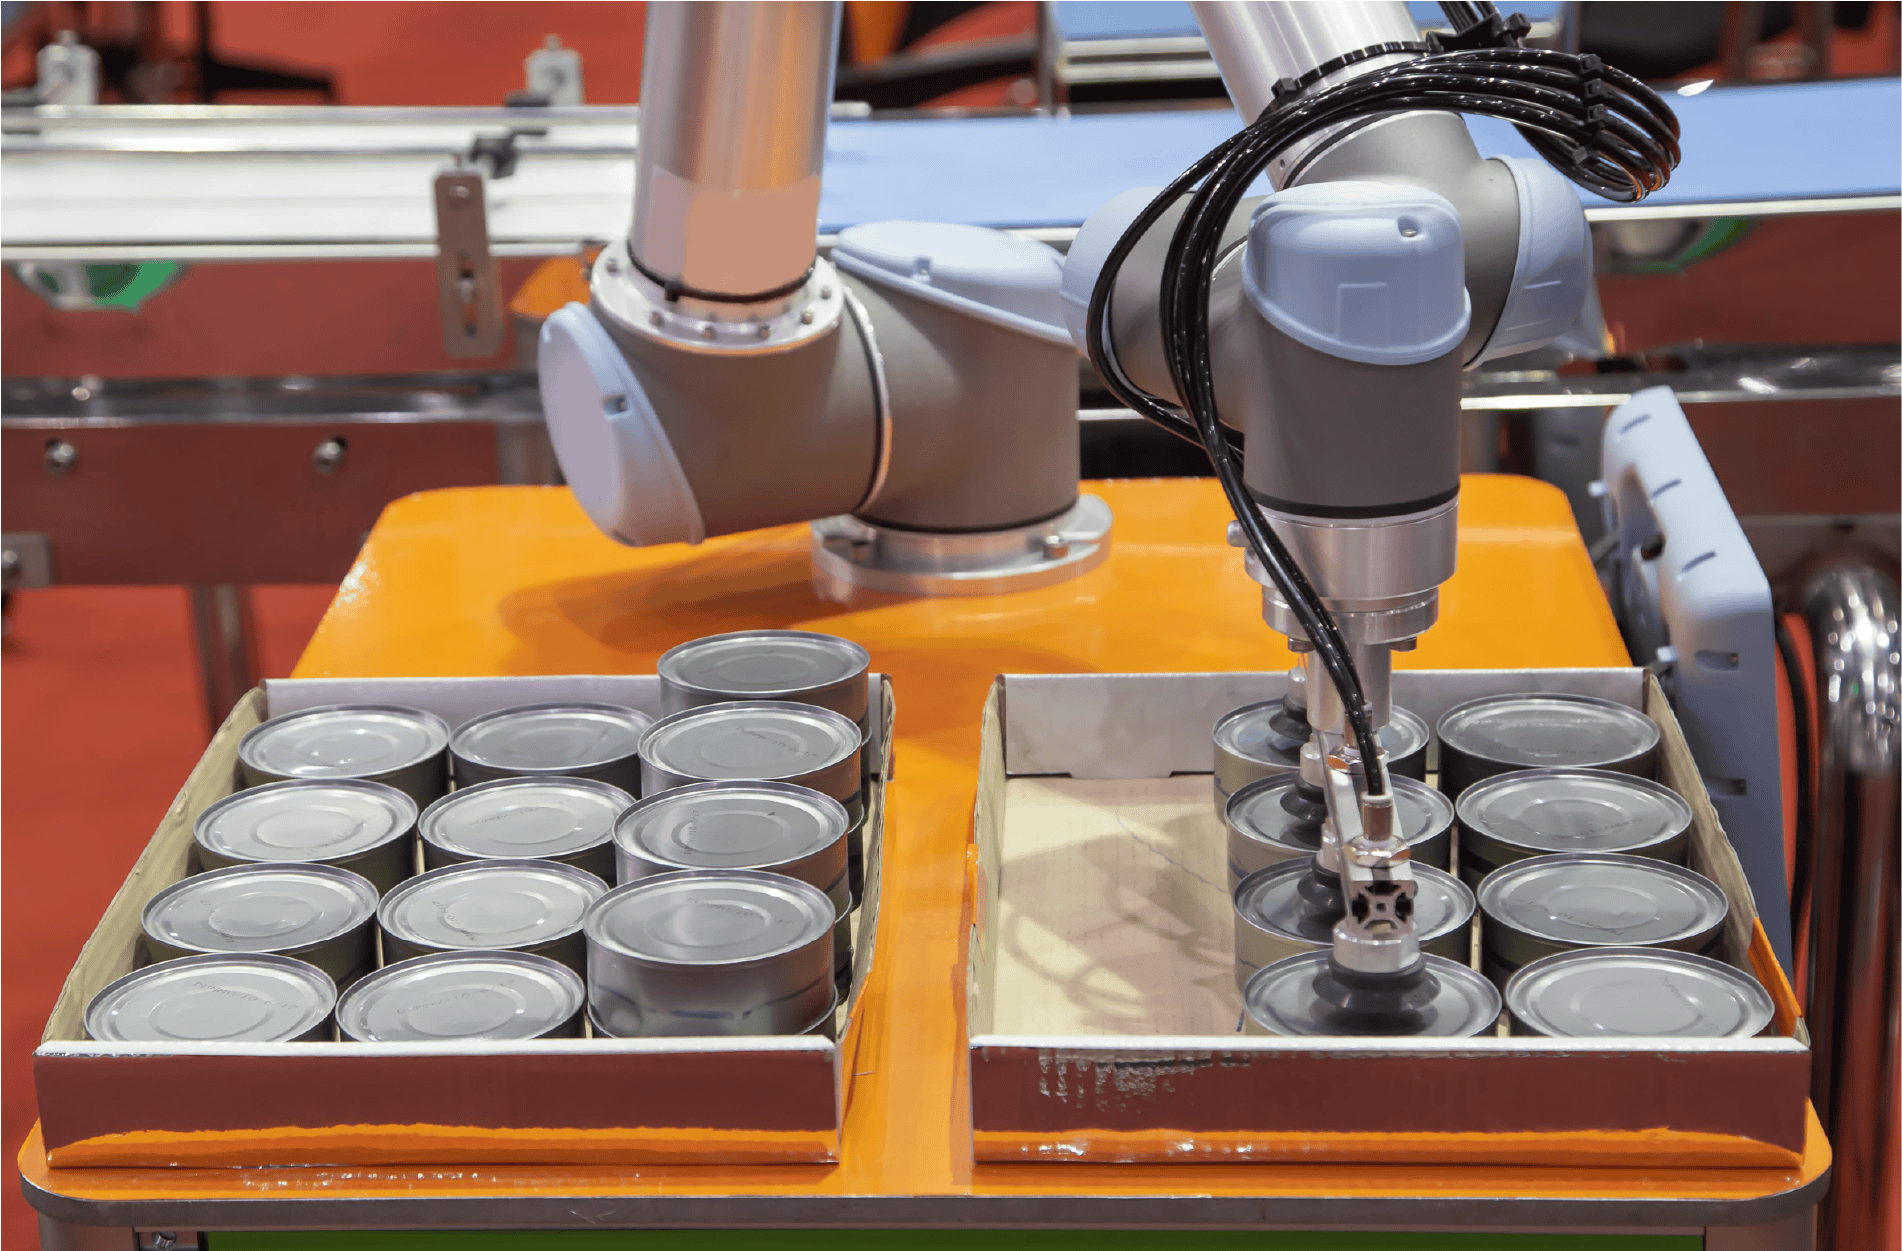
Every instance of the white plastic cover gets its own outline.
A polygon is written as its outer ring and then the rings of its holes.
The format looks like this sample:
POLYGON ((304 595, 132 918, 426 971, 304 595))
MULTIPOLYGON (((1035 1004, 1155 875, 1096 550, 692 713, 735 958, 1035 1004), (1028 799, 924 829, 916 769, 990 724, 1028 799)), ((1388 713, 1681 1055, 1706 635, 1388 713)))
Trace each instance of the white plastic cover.
POLYGON ((563 475, 591 520, 609 536, 634 547, 676 542, 700 543, 705 537, 705 527, 692 490, 668 438, 622 351, 586 306, 572 302, 551 315, 543 325, 538 352, 540 391, 549 432, 563 475))
POLYGON ((1088 218, 1077 233, 1064 261, 1060 294, 1063 316, 1071 337, 1079 352, 1087 356, 1087 311, 1094 287, 1109 254, 1129 226, 1161 191, 1160 187, 1143 187, 1127 191, 1108 201, 1088 218))
POLYGON ((1517 258, 1512 283, 1498 322, 1480 357, 1484 359, 1533 350, 1553 342, 1574 324, 1592 287, 1592 245, 1589 227, 1573 184, 1543 160, 1512 157, 1496 158, 1512 172, 1518 194, 1520 217, 1517 258))
POLYGON ((1069 343, 1059 292, 1064 270, 1063 257, 1048 245, 989 228, 958 224, 890 220, 851 227, 841 232, 831 258, 840 269, 876 285, 895 289, 1039 339, 1065 345, 1069 343))
POLYGON ((1370 364, 1409 365, 1436 359, 1459 345, 1470 324, 1470 300, 1465 290, 1463 241, 1458 213, 1447 199, 1425 189, 1388 183, 1341 181, 1293 187, 1271 195, 1253 214, 1243 272, 1246 293, 1262 316, 1292 338, 1330 355, 1370 364))

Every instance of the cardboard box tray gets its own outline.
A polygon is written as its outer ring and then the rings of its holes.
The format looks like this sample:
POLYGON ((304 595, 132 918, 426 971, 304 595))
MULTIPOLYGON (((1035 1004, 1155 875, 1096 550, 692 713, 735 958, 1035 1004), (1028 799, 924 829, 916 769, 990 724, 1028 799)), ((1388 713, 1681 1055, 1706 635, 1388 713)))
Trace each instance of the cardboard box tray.
POLYGON ((1491 692, 1564 691, 1605 697, 1648 712, 1663 732, 1659 778, 1690 801, 1695 817, 1689 864, 1725 889, 1731 906, 1717 955, 1757 977, 1777 1004, 1773 1031, 1762 1038, 1636 1042, 1485 1036, 1464 1040, 1263 1038, 1241 1035, 1223 824, 1212 803, 1210 727, 1224 711, 1283 693, 1284 674, 1009 675, 998 678, 985 709, 972 867, 968 1019, 974 1147, 977 1160, 1173 1161, 1265 1160, 1795 1166, 1804 1142, 1810 1055, 1795 999, 1758 923, 1747 884, 1660 688, 1643 669, 1395 672, 1394 699, 1432 722, 1453 704, 1491 692))
POLYGON ((268 716, 329 703, 368 702, 422 707, 458 724, 483 711, 539 701, 587 698, 660 713, 657 677, 603 676, 274 680, 247 694, 218 731, 70 971, 34 1058, 34 1078, 49 1162, 57 1167, 309 1164, 818 1162, 836 1160, 860 1032, 858 1002, 874 953, 893 704, 889 680, 872 675, 874 777, 867 794, 865 898, 854 914, 854 969, 836 1043, 821 1037, 536 1040, 528 1042, 370 1045, 346 1042, 265 1045, 100 1043, 85 1040, 82 1015, 93 994, 135 966, 142 908, 156 892, 187 874, 195 817, 235 788, 237 746, 243 734, 268 716))

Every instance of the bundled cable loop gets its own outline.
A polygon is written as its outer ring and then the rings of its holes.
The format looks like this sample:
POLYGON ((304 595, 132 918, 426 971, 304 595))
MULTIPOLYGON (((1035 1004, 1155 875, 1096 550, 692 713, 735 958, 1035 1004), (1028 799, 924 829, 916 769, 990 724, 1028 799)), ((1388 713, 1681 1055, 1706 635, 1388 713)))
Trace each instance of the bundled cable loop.
MULTIPOLYGON (((1301 77, 1277 84, 1275 100, 1255 121, 1189 166, 1136 217, 1107 256, 1088 305, 1086 341, 1090 360, 1112 393, 1139 415, 1205 449, 1246 540, 1313 645, 1342 701, 1355 742, 1371 752, 1375 736, 1360 680, 1338 625, 1291 554, 1253 503, 1242 480, 1240 440, 1219 421, 1211 359, 1209 312, 1212 280, 1224 256, 1220 240, 1231 217, 1260 172, 1291 146, 1328 131, 1340 134, 1397 112, 1442 111, 1497 118, 1511 123, 1537 152, 1572 181, 1610 200, 1633 202, 1664 186, 1680 158, 1678 122, 1668 105, 1641 81, 1593 56, 1517 46, 1526 26, 1523 17, 1501 18, 1490 4, 1443 4, 1458 33, 1423 44, 1382 44, 1334 59, 1301 77), (1120 367, 1109 332, 1110 300, 1124 263, 1144 236, 1186 195, 1188 200, 1165 257, 1159 307, 1164 353, 1179 402, 1171 402, 1135 386, 1120 367), (1372 58, 1420 51, 1425 55, 1374 70, 1306 96, 1299 94, 1328 74, 1372 58)), ((1369 793, 1382 793, 1384 770, 1367 770, 1369 793)), ((1285 179, 1292 185, 1305 162, 1285 179)))

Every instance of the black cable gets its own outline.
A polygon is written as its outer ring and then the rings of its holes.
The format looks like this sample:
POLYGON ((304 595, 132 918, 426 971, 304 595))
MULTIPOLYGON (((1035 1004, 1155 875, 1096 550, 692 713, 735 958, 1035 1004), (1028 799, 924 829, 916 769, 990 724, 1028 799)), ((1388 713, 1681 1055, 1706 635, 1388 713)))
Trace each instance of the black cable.
POLYGON ((1775 641, 1782 663, 1792 706, 1795 731, 1796 800, 1793 865, 1790 884, 1791 939, 1794 945, 1810 911, 1811 858, 1813 847, 1814 808, 1811 711, 1808 691, 1794 638, 1782 613, 1775 613, 1775 641))
MULTIPOLYGON (((1455 27, 1462 39, 1497 39, 1501 44, 1437 52, 1378 69, 1307 96, 1303 79, 1277 84, 1275 101, 1259 118, 1186 169, 1137 216, 1107 256, 1089 302, 1086 344, 1089 357, 1109 389, 1132 410, 1173 433, 1200 441, 1235 513, 1242 535, 1309 639, 1340 696, 1356 742, 1375 742, 1361 684, 1338 625, 1248 493, 1231 437, 1219 420, 1210 348, 1209 299, 1225 229, 1251 184, 1275 157, 1303 139, 1398 112, 1435 110, 1494 117, 1512 123, 1542 156, 1577 184, 1613 200, 1635 201, 1664 185, 1679 157, 1679 127, 1667 104, 1642 83, 1591 56, 1513 46, 1524 20, 1500 21, 1489 5, 1463 5, 1455 27), (1134 385, 1120 368, 1108 330, 1111 298, 1122 267, 1139 242, 1185 195, 1189 198, 1169 243, 1159 295, 1163 349, 1178 402, 1171 403, 1134 385)), ((1369 792, 1380 794, 1379 770, 1369 771, 1369 792)), ((1341 58, 1343 65, 1388 52, 1341 58)))

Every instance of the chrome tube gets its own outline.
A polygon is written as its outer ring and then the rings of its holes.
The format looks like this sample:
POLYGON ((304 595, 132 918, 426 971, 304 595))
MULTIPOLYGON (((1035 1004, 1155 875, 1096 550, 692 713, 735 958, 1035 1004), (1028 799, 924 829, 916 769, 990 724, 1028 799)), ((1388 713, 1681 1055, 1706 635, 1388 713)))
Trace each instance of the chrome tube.
MULTIPOLYGON (((798 283, 813 265, 823 157, 834 75, 840 6, 832 1, 696 3, 664 0, 648 5, 633 227, 628 242, 634 261, 655 280, 730 297, 776 292, 798 283)), ((772 314, 787 296, 746 305, 704 301, 701 315, 732 321, 772 314)))
POLYGON ((1898 801, 1899 713, 1902 709, 1902 640, 1898 639, 1897 583, 1872 568, 1841 564, 1813 574, 1804 588, 1804 605, 1814 648, 1819 698, 1820 751, 1813 836, 1813 892, 1809 926, 1808 1022, 1812 1041, 1812 1098, 1834 1148, 1833 1180, 1819 1219, 1819 1246, 1844 1251, 1881 1244, 1884 1196, 1898 1169, 1894 1115, 1898 1059, 1898 895, 1902 806, 1898 801))

